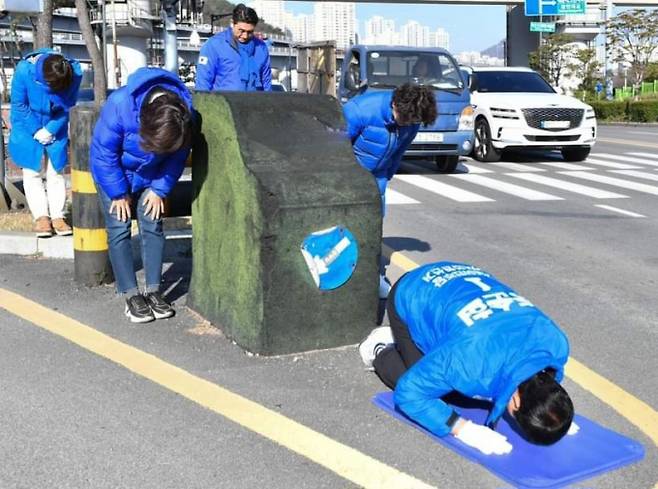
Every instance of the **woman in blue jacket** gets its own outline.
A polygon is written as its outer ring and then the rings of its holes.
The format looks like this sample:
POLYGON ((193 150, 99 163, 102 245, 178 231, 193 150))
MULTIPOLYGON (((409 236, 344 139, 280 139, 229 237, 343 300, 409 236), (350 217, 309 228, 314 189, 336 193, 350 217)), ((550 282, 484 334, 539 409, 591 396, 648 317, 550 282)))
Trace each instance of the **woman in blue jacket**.
MULTIPOLYGON (((382 213, 385 214, 385 194, 388 181, 395 175, 405 152, 418 133, 421 124, 426 126, 434 123, 437 116, 436 101, 434 91, 430 88, 407 83, 397 88, 393 92, 373 90, 353 98, 343 106, 348 131, 354 154, 359 164, 374 176, 380 192, 382 204, 382 213)), ((386 298, 391 288, 383 273, 380 277, 379 298, 386 298)))
POLYGON ((159 292, 161 279, 164 239, 162 227, 163 200, 169 193, 182 174, 191 145, 192 131, 192 102, 190 93, 178 77, 167 71, 157 68, 141 68, 128 77, 127 85, 113 92, 105 103, 94 131, 90 151, 90 166, 105 214, 110 258, 116 281, 117 291, 126 298, 125 312, 132 322, 146 322, 171 316, 175 313, 159 292), (142 258, 146 280, 144 293, 140 295, 134 270, 131 242, 131 217, 134 213, 138 219, 142 258))
POLYGON ((439 262, 420 267, 404 275, 393 287, 388 301, 389 327, 376 328, 359 347, 362 358, 394 392, 395 405, 410 418, 438 436, 453 434, 465 443, 489 454, 504 454, 512 449, 504 436, 487 427, 464 420, 440 398, 454 390, 469 397, 491 400, 492 406, 486 425, 493 426, 505 410, 514 418, 527 439, 534 443, 548 445, 556 442, 569 430, 573 417, 573 405, 567 393, 560 384, 569 351, 567 338, 557 325, 526 299, 479 268, 461 263, 439 262))
POLYGON ((75 105, 82 76, 80 64, 75 60, 67 59, 50 49, 41 49, 28 54, 19 62, 12 80, 11 93, 11 130, 8 149, 12 159, 23 171, 23 183, 28 205, 35 221, 35 231, 38 237, 50 237, 54 231, 60 235, 69 235, 73 232, 64 219, 66 196, 65 182, 62 172, 68 161, 68 133, 69 109, 75 105), (44 169, 46 178, 46 186, 41 175, 44 169))
POLYGON ((196 77, 196 90, 210 91, 271 91, 271 66, 268 48, 265 42, 254 37, 254 30, 259 20, 255 10, 239 3, 233 10, 231 26, 210 38, 202 47, 198 59, 196 77))

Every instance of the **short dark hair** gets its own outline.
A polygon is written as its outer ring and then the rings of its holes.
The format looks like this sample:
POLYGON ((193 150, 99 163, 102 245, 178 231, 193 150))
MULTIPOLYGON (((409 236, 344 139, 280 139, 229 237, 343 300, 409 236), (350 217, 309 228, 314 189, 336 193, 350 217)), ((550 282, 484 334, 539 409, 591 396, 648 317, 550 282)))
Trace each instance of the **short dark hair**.
POLYGON ((162 89, 164 93, 151 101, 145 100, 140 111, 140 127, 141 147, 144 151, 160 154, 167 154, 191 146, 193 128, 191 111, 185 102, 176 94, 168 90, 162 89))
POLYGON ((532 443, 540 445, 550 445, 558 441, 567 433, 573 420, 574 412, 573 404, 567 392, 555 379, 555 371, 550 369, 539 372, 519 385, 520 408, 514 413, 514 417, 521 428, 526 438, 532 443))
POLYGON ((43 78, 51 90, 55 92, 61 92, 67 90, 71 85, 73 81, 73 70, 69 61, 61 55, 53 54, 46 57, 43 64, 43 78))
POLYGON ((434 91, 428 87, 407 83, 394 89, 392 102, 395 107, 396 113, 396 122, 400 125, 416 124, 421 123, 426 126, 433 124, 437 116, 437 109, 434 91))
POLYGON ((257 25, 259 21, 258 15, 254 9, 246 6, 244 4, 240 3, 233 9, 232 18, 233 23, 244 22, 253 25, 257 25))

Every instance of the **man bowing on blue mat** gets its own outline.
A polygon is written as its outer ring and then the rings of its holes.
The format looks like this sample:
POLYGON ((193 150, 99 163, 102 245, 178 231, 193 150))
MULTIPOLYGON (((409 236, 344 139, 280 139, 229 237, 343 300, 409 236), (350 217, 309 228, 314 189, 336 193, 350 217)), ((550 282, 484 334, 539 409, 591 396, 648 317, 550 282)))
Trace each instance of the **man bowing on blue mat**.
POLYGON ((513 417, 527 440, 534 444, 549 445, 555 443, 569 431, 574 414, 573 403, 560 383, 569 351, 567 338, 555 323, 530 302, 483 270, 471 265, 448 262, 438 262, 418 268, 404 275, 392 288, 387 305, 390 327, 376 328, 358 348, 365 365, 373 368, 383 382, 394 391, 395 405, 410 419, 438 436, 453 435, 466 444, 488 454, 506 454, 513 449, 505 437, 491 429, 506 410, 513 417), (440 397, 454 391, 473 398, 490 400, 493 405, 484 427, 464 419, 440 397))

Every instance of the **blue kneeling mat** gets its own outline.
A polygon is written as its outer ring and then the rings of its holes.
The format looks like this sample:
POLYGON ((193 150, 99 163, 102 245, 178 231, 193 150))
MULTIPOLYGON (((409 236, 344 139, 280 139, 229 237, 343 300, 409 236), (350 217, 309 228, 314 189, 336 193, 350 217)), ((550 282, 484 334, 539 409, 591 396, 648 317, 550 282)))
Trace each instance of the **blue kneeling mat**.
MULTIPOLYGON (((572 483, 606 472, 642 459, 644 455, 644 448, 640 443, 608 429, 582 416, 576 415, 575 420, 580 429, 576 435, 567 435, 553 446, 540 446, 529 443, 518 434, 505 416, 497 424, 496 431, 506 436, 513 448, 508 455, 485 455, 478 450, 466 445, 453 436, 438 437, 412 421, 394 407, 393 392, 378 393, 373 399, 374 404, 401 421, 412 426, 468 459, 482 465, 494 474, 519 489, 553 489, 562 488, 572 483)), ((488 413, 486 404, 478 401, 460 402, 455 406, 462 417, 483 425, 488 413)))

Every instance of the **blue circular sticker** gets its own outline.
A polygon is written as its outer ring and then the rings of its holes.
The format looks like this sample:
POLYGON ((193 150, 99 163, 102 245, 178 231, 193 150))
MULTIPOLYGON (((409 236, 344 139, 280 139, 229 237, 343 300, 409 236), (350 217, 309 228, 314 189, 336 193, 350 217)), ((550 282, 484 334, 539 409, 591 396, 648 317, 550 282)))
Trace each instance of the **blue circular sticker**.
POLYGON ((301 250, 310 272, 317 287, 322 290, 332 290, 338 288, 349 280, 356 266, 358 259, 358 243, 350 231, 342 226, 334 226, 334 227, 311 233, 302 241, 301 250))

